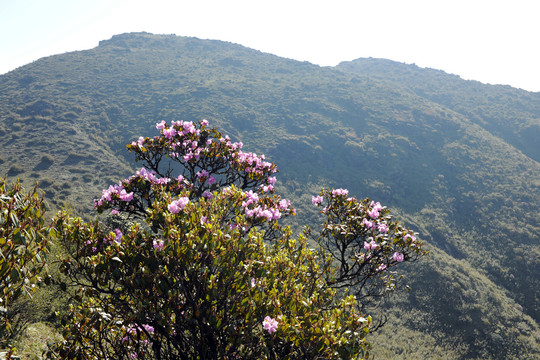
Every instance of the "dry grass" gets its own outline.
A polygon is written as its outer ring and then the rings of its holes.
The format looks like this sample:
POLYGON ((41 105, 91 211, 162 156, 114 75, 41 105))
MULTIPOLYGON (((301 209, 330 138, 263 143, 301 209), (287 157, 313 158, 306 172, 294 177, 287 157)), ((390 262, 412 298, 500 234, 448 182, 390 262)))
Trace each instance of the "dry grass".
POLYGON ((37 360, 42 358, 42 353, 48 349, 48 343, 62 340, 62 336, 52 327, 42 322, 28 325, 26 333, 17 345, 17 356, 22 360, 37 360))

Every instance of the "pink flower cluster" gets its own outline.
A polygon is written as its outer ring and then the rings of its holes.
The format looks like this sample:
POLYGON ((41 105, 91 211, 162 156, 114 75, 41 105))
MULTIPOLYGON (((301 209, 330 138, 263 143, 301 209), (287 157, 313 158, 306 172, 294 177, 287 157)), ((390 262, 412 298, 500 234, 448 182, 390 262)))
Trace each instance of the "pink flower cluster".
MULTIPOLYGON (((181 142, 175 142, 175 137, 178 136, 184 137, 191 135, 200 136, 200 131, 192 121, 172 121, 170 126, 168 127, 164 120, 156 124, 156 128, 161 131, 164 137, 170 141, 170 144, 173 150, 183 149, 185 154, 183 156, 184 161, 198 160, 203 149, 199 148, 198 142, 194 140, 185 139, 181 142)), ((209 125, 207 120, 201 121, 201 126, 209 125)), ((176 158, 180 155, 176 152, 172 152, 171 156, 176 158)), ((211 139, 207 144, 208 145, 211 143, 211 139)))
POLYGON ((278 325, 278 324, 277 320, 274 319, 267 315, 263 321, 263 329, 267 331, 268 331, 269 334, 271 334, 277 331, 278 325))
POLYGON ((388 225, 385 223, 378 223, 376 219, 380 216, 380 212, 383 208, 379 202, 375 203, 376 202, 371 201, 370 205, 371 209, 366 210, 368 218, 363 218, 362 224, 367 230, 373 229, 377 229, 381 233, 385 234, 388 233, 389 229, 388 225))
MULTIPOLYGON (((209 146, 213 143, 211 139, 207 139, 205 144, 200 145, 198 138, 185 138, 189 135, 194 136, 200 136, 201 130, 208 125, 208 120, 202 120, 199 129, 191 122, 177 121, 173 121, 169 127, 164 121, 156 124, 156 128, 169 140, 172 148, 176 151, 181 149, 183 152, 182 159, 187 162, 194 160, 199 160, 201 155, 209 150, 209 146), (181 136, 180 140, 177 136, 181 136)), ((268 173, 273 173, 277 171, 276 167, 271 163, 265 161, 264 155, 259 156, 253 153, 245 152, 240 151, 243 145, 240 141, 233 143, 228 136, 224 136, 219 139, 219 145, 229 149, 230 163, 235 163, 247 172, 260 176, 263 176, 268 173)), ((269 177, 268 184, 260 186, 264 192, 272 191, 275 180, 269 177)), ((200 178, 207 178, 208 184, 211 185, 216 182, 216 178, 201 173, 200 178)), ((179 153, 174 152, 170 155, 174 157, 179 157, 179 153)), ((132 145, 136 145, 135 141, 132 145)))
POLYGON ((212 176, 210 174, 207 170, 203 169, 196 173, 196 174, 202 183, 203 182, 205 181, 210 185, 214 184, 216 181, 216 179, 212 176))
POLYGON ((278 204, 279 209, 284 211, 289 209, 291 204, 289 200, 285 199, 283 199, 279 201, 279 206, 278 204))
POLYGON ((312 201, 313 205, 317 206, 321 204, 323 200, 323 197, 319 195, 320 196, 312 196, 312 201))
POLYGON ((259 201, 259 198, 257 194, 251 190, 248 191, 244 193, 244 194, 247 199, 242 202, 242 207, 245 208, 251 204, 256 203, 259 201))
POLYGON ((370 205, 373 208, 367 212, 369 217, 373 219, 375 219, 380 216, 380 212, 383 208, 379 202, 376 203, 372 201, 370 205))
POLYGON ((382 223, 378 225, 378 231, 382 233, 387 233, 389 229, 388 228, 387 224, 383 223, 382 223))
POLYGON ((139 146, 137 147, 142 148, 145 140, 146 139, 142 137, 138 137, 140 138, 136 141, 134 141, 130 144, 133 146, 139 146))
POLYGON ((172 139, 175 135, 183 135, 194 134, 199 135, 200 131, 193 123, 194 122, 174 121, 172 122, 170 127, 167 127, 165 121, 160 121, 162 122, 156 124, 156 128, 162 131, 163 135, 168 139, 172 139))
POLYGON ((416 237, 415 236, 410 234, 406 234, 403 238, 405 240, 409 239, 410 238, 412 242, 415 242, 416 241, 416 237))
POLYGON ((395 252, 392 257, 394 261, 398 262, 402 262, 404 259, 404 254, 397 252, 395 252))
POLYGON ((331 193, 333 197, 342 196, 347 196, 349 192, 347 189, 343 189, 339 188, 341 189, 333 189, 331 193))
POLYGON ((248 173, 253 173, 257 175, 263 175, 265 171, 273 173, 277 171, 277 170, 272 163, 264 161, 266 156, 262 155, 258 155, 254 153, 238 151, 236 158, 239 163, 243 166, 245 166, 245 171, 248 173))
POLYGON ((189 198, 185 197, 181 197, 177 200, 173 200, 169 205, 168 203, 168 210, 172 213, 177 213, 184 209, 185 207, 189 202, 189 198))
POLYGON ((372 240, 368 243, 369 242, 364 242, 364 249, 368 250, 375 250, 380 246, 373 240, 372 240))
POLYGON ((253 208, 248 207, 253 204, 258 204, 259 200, 259 195, 251 190, 244 193, 244 199, 241 205, 244 209, 246 216, 255 218, 262 217, 266 218, 268 221, 281 219, 282 212, 290 211, 290 201, 285 199, 280 200, 276 207, 269 207, 265 205, 258 205, 253 208))
MULTIPOLYGON (((144 179, 154 185, 162 185, 170 183, 172 179, 166 177, 162 178, 158 178, 154 172, 150 171, 143 167, 136 172, 136 174, 122 181, 118 184, 112 185, 107 189, 103 191, 102 197, 98 200, 94 200, 94 206, 102 206, 106 202, 111 202, 118 199, 125 202, 130 202, 134 196, 134 192, 126 192, 125 186, 129 187, 132 183, 138 179, 144 179), (118 198, 114 196, 118 194, 118 198)), ((177 180, 180 185, 183 179, 182 175, 180 175, 177 180)), ((114 215, 118 214, 118 210, 114 209, 110 213, 114 215)))
POLYGON ((149 171, 145 168, 144 167, 142 168, 136 172, 136 175, 131 177, 130 180, 140 177, 154 184, 166 184, 170 182, 172 180, 169 178, 158 178, 155 173, 156 172, 150 171, 149 171))
POLYGON ((122 234, 121 230, 117 229, 113 230, 115 231, 115 239, 114 241, 119 244, 121 243, 121 239, 123 234, 122 234))
POLYGON ((106 201, 111 201, 116 199, 117 196, 119 200, 126 202, 130 202, 134 196, 134 192, 127 193, 122 184, 118 184, 112 185, 107 189, 103 191, 102 196, 99 200, 95 201, 95 206, 100 206, 106 201))
MULTIPOLYGON (((122 339, 122 343, 129 342, 131 342, 133 338, 136 338, 138 333, 143 333, 145 332, 149 334, 153 334, 155 330, 152 326, 147 324, 143 324, 142 327, 138 326, 133 326, 123 327, 125 330, 127 335, 122 339)), ((146 340, 146 344, 149 344, 150 342, 146 340)))
POLYGON ((371 221, 365 218, 362 221, 362 225, 368 229, 373 229, 375 226, 375 224, 371 221))
POLYGON ((260 187, 263 192, 270 192, 274 190, 274 186, 277 180, 275 177, 268 177, 267 180, 267 185, 261 184, 261 186, 260 187))
POLYGON ((153 242, 153 247, 156 252, 159 252, 163 250, 164 248, 164 241, 160 239, 154 239, 153 242))
POLYGON ((280 209, 273 208, 269 208, 265 206, 258 206, 253 209, 245 208, 245 212, 246 216, 251 217, 256 217, 254 218, 262 217, 266 218, 268 221, 280 219, 282 214, 281 213, 280 209))
POLYGON ((229 136, 228 135, 224 135, 226 136, 220 138, 219 140, 222 144, 226 145, 229 149, 234 150, 239 150, 243 147, 243 143, 242 142, 238 142, 232 143, 229 136))

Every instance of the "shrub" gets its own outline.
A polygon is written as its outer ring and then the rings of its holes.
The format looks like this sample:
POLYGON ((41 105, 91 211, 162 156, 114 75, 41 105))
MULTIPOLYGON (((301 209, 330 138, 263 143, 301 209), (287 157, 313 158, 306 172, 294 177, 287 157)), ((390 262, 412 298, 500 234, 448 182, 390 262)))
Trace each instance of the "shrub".
POLYGON ((71 256, 63 260, 62 270, 78 288, 71 310, 64 317, 63 341, 52 353, 64 358, 91 359, 113 358, 120 359, 146 358, 151 359, 278 359, 361 358, 369 356, 370 343, 366 340, 372 318, 363 312, 365 305, 393 289, 395 280, 389 269, 403 261, 414 260, 423 253, 412 232, 401 227, 380 204, 350 197, 345 189, 324 190, 312 201, 321 208, 326 220, 320 233, 315 235, 308 229, 295 238, 278 220, 296 213, 289 201, 274 193, 276 166, 257 154, 242 152, 242 143, 235 143, 202 120, 199 125, 178 121, 171 124, 159 123, 160 136, 136 140, 127 146, 144 165, 136 174, 105 190, 94 205, 99 213, 110 212, 109 226, 97 221, 87 223, 61 212, 55 219, 52 233, 70 249, 71 256), (307 239, 311 237, 320 243, 319 249, 309 248, 307 239))
POLYGON ((17 322, 18 312, 12 305, 15 301, 23 297, 30 297, 41 278, 42 271, 45 267, 45 255, 48 250, 47 232, 44 226, 44 214, 46 206, 43 199, 43 195, 38 192, 37 186, 26 193, 18 181, 9 185, 4 178, 0 178, 0 248, 2 256, 0 258, 0 310, 0 346, 6 346, 10 340, 22 330, 22 323, 17 322))

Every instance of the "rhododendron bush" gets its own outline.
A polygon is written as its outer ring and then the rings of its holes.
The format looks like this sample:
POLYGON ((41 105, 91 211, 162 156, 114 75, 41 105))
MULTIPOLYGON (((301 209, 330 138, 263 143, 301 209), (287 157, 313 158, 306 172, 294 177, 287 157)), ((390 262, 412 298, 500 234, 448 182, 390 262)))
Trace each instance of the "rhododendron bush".
POLYGON ((98 212, 107 215, 109 221, 87 223, 61 212, 55 219, 52 234, 69 249, 72 255, 62 261, 62 270, 77 290, 69 313, 63 317, 64 340, 54 351, 60 358, 101 359, 276 359, 361 358, 369 356, 370 343, 366 339, 372 320, 365 312, 366 304, 393 289, 395 280, 390 269, 399 263, 414 260, 424 253, 414 233, 398 225, 380 204, 351 197, 345 189, 324 190, 312 199, 325 219, 319 234, 306 228, 299 236, 293 236, 290 228, 280 225, 280 219, 296 214, 290 202, 274 192, 277 168, 261 156, 242 150, 242 143, 234 142, 203 121, 197 123, 179 121, 157 124, 160 136, 140 138, 127 146, 143 166, 133 176, 109 187, 94 204, 98 212))
POLYGON ((0 261, 0 346, 4 347, 21 329, 21 325, 17 320, 17 315, 12 310, 13 303, 19 298, 31 296, 42 277, 42 271, 46 268, 45 257, 49 247, 46 228, 44 224, 44 215, 46 207, 43 197, 39 192, 37 186, 26 192, 19 181, 12 184, 7 183, 4 178, 0 178, 0 250, 1 254, 0 261))

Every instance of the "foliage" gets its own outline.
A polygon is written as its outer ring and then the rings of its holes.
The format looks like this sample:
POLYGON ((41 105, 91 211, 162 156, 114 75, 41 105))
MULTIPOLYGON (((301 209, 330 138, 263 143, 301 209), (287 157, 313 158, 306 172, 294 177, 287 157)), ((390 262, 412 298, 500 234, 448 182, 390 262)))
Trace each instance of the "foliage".
POLYGON ((392 267, 404 261, 414 261, 426 253, 421 250, 422 245, 411 232, 392 219, 390 211, 379 203, 366 199, 360 201, 348 196, 348 189, 337 189, 333 190, 323 190, 319 196, 312 199, 314 203, 321 207, 324 198, 327 202, 322 211, 326 216, 322 230, 315 240, 332 258, 338 265, 337 273, 330 283, 334 287, 351 289, 364 312, 367 307, 394 290, 396 281, 394 272, 387 271, 392 267))
POLYGON ((112 229, 99 222, 87 223, 60 213, 55 220, 54 235, 72 249, 72 257, 63 260, 62 270, 71 278, 70 285, 78 286, 77 299, 64 319, 64 342, 55 349, 60 358, 97 359, 107 358, 122 359, 134 358, 173 359, 261 358, 274 359, 361 358, 369 356, 370 345, 366 338, 372 318, 364 313, 364 307, 393 289, 394 281, 390 268, 402 262, 414 260, 424 253, 413 232, 398 225, 379 203, 349 197, 346 189, 324 191, 312 199, 315 205, 322 206, 326 220, 320 233, 315 236, 310 229, 294 238, 289 228, 281 226, 277 220, 295 213, 289 201, 274 193, 276 166, 257 154, 243 152, 241 143, 234 143, 203 121, 197 126, 190 122, 175 121, 168 126, 164 121, 156 125, 162 134, 153 138, 140 138, 127 146, 144 165, 134 176, 106 189, 95 205, 98 211, 135 221, 129 228, 112 229), (322 245, 318 251, 309 247, 307 237, 314 237, 322 245))
POLYGON ((45 256, 48 251, 48 243, 46 229, 44 225, 44 214, 46 206, 43 200, 43 195, 39 193, 37 186, 26 192, 18 181, 12 184, 7 183, 5 178, 0 178, 0 248, 1 252, 0 269, 0 344, 5 346, 7 342, 20 332, 24 324, 16 321, 18 317, 16 301, 24 297, 31 297, 36 288, 36 284, 41 280, 42 271, 46 265, 45 256))

